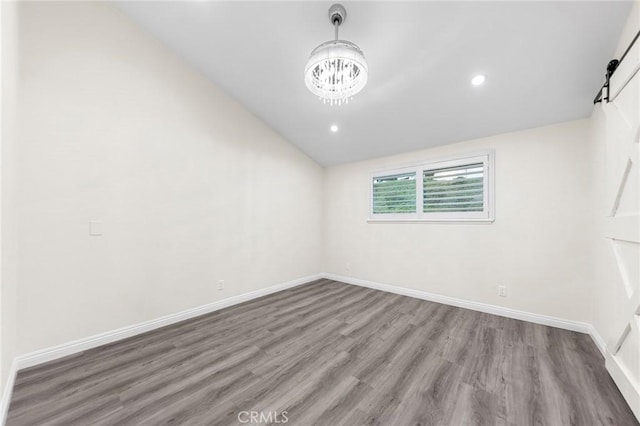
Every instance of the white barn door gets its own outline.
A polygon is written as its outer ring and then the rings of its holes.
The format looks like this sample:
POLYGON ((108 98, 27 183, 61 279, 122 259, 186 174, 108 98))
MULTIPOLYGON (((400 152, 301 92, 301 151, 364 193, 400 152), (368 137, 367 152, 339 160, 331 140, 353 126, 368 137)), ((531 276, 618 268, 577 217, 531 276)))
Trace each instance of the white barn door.
POLYGON ((605 227, 605 236, 615 261, 614 276, 608 281, 614 285, 625 287, 615 292, 621 295, 619 302, 622 312, 620 323, 615 325, 617 330, 613 338, 607 342, 606 367, 638 418, 640 418, 640 148, 640 41, 637 41, 620 64, 611 79, 609 91, 609 102, 602 104, 606 122, 606 151, 608 168, 606 185, 607 207, 608 214, 605 227))

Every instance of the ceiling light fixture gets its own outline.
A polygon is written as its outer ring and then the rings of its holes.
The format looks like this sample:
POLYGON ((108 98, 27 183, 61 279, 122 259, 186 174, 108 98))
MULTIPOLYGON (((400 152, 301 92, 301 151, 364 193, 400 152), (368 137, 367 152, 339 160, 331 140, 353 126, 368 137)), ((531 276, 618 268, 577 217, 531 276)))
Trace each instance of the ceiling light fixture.
POLYGON ((472 85, 476 86, 480 86, 481 85, 486 81, 486 77, 483 75, 477 75, 473 77, 471 81, 472 85))
POLYGON ((334 124, 330 126, 330 131, 334 133, 338 131, 339 129, 337 125, 334 124))
POLYGON ((326 103, 333 105, 340 105, 349 101, 352 97, 363 89, 367 82, 368 76, 368 66, 363 53, 357 45, 349 41, 338 39, 338 28, 346 19, 346 10, 341 4, 334 4, 329 9, 329 19, 335 29, 335 39, 321 44, 313 50, 305 68, 305 82, 308 89, 326 103))

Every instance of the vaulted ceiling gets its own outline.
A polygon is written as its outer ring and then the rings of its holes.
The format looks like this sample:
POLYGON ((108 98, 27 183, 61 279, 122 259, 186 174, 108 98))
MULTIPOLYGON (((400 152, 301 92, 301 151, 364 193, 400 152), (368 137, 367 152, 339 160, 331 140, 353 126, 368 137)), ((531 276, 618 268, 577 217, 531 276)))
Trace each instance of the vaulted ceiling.
POLYGON ((604 72, 631 6, 630 2, 565 1, 385 2, 343 2, 348 14, 339 37, 357 43, 365 53, 370 69, 368 86, 350 103, 339 107, 324 105, 305 88, 303 73, 308 54, 316 45, 333 38, 333 29, 326 15, 331 2, 176 2, 117 2, 118 7, 269 125, 322 165, 332 165, 392 154, 590 116, 592 100, 603 79, 604 72), (486 74, 486 83, 476 88, 469 83, 475 74, 486 74), (328 130, 333 123, 340 129, 334 133, 328 130))

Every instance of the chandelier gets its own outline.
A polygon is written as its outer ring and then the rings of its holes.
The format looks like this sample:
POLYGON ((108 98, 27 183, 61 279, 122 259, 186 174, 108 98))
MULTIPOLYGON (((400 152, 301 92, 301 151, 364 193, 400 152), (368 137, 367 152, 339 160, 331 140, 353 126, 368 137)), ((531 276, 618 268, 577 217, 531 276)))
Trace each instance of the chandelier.
POLYGON ((308 89, 326 103, 333 105, 339 105, 349 102, 353 96, 362 90, 367 83, 368 71, 366 60, 362 51, 357 45, 349 41, 337 39, 339 26, 346 20, 346 10, 341 4, 333 4, 329 10, 329 18, 335 29, 335 39, 321 44, 313 50, 305 68, 305 82, 308 89))

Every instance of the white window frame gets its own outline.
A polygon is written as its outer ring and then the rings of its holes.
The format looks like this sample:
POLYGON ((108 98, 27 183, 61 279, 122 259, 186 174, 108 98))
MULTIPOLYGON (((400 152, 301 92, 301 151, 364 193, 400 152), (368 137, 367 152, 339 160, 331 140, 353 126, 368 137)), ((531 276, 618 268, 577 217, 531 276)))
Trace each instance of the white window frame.
POLYGON ((494 183, 495 155, 493 150, 487 150, 469 154, 455 156, 429 161, 424 161, 416 164, 390 169, 377 170, 369 175, 369 222, 493 222, 495 218, 495 209, 494 205, 495 193, 494 183), (484 208, 482 212, 445 212, 423 213, 423 175, 425 171, 476 163, 482 163, 484 168, 483 177, 483 192, 484 208), (405 173, 416 173, 416 213, 373 214, 373 182, 375 178, 405 173))

